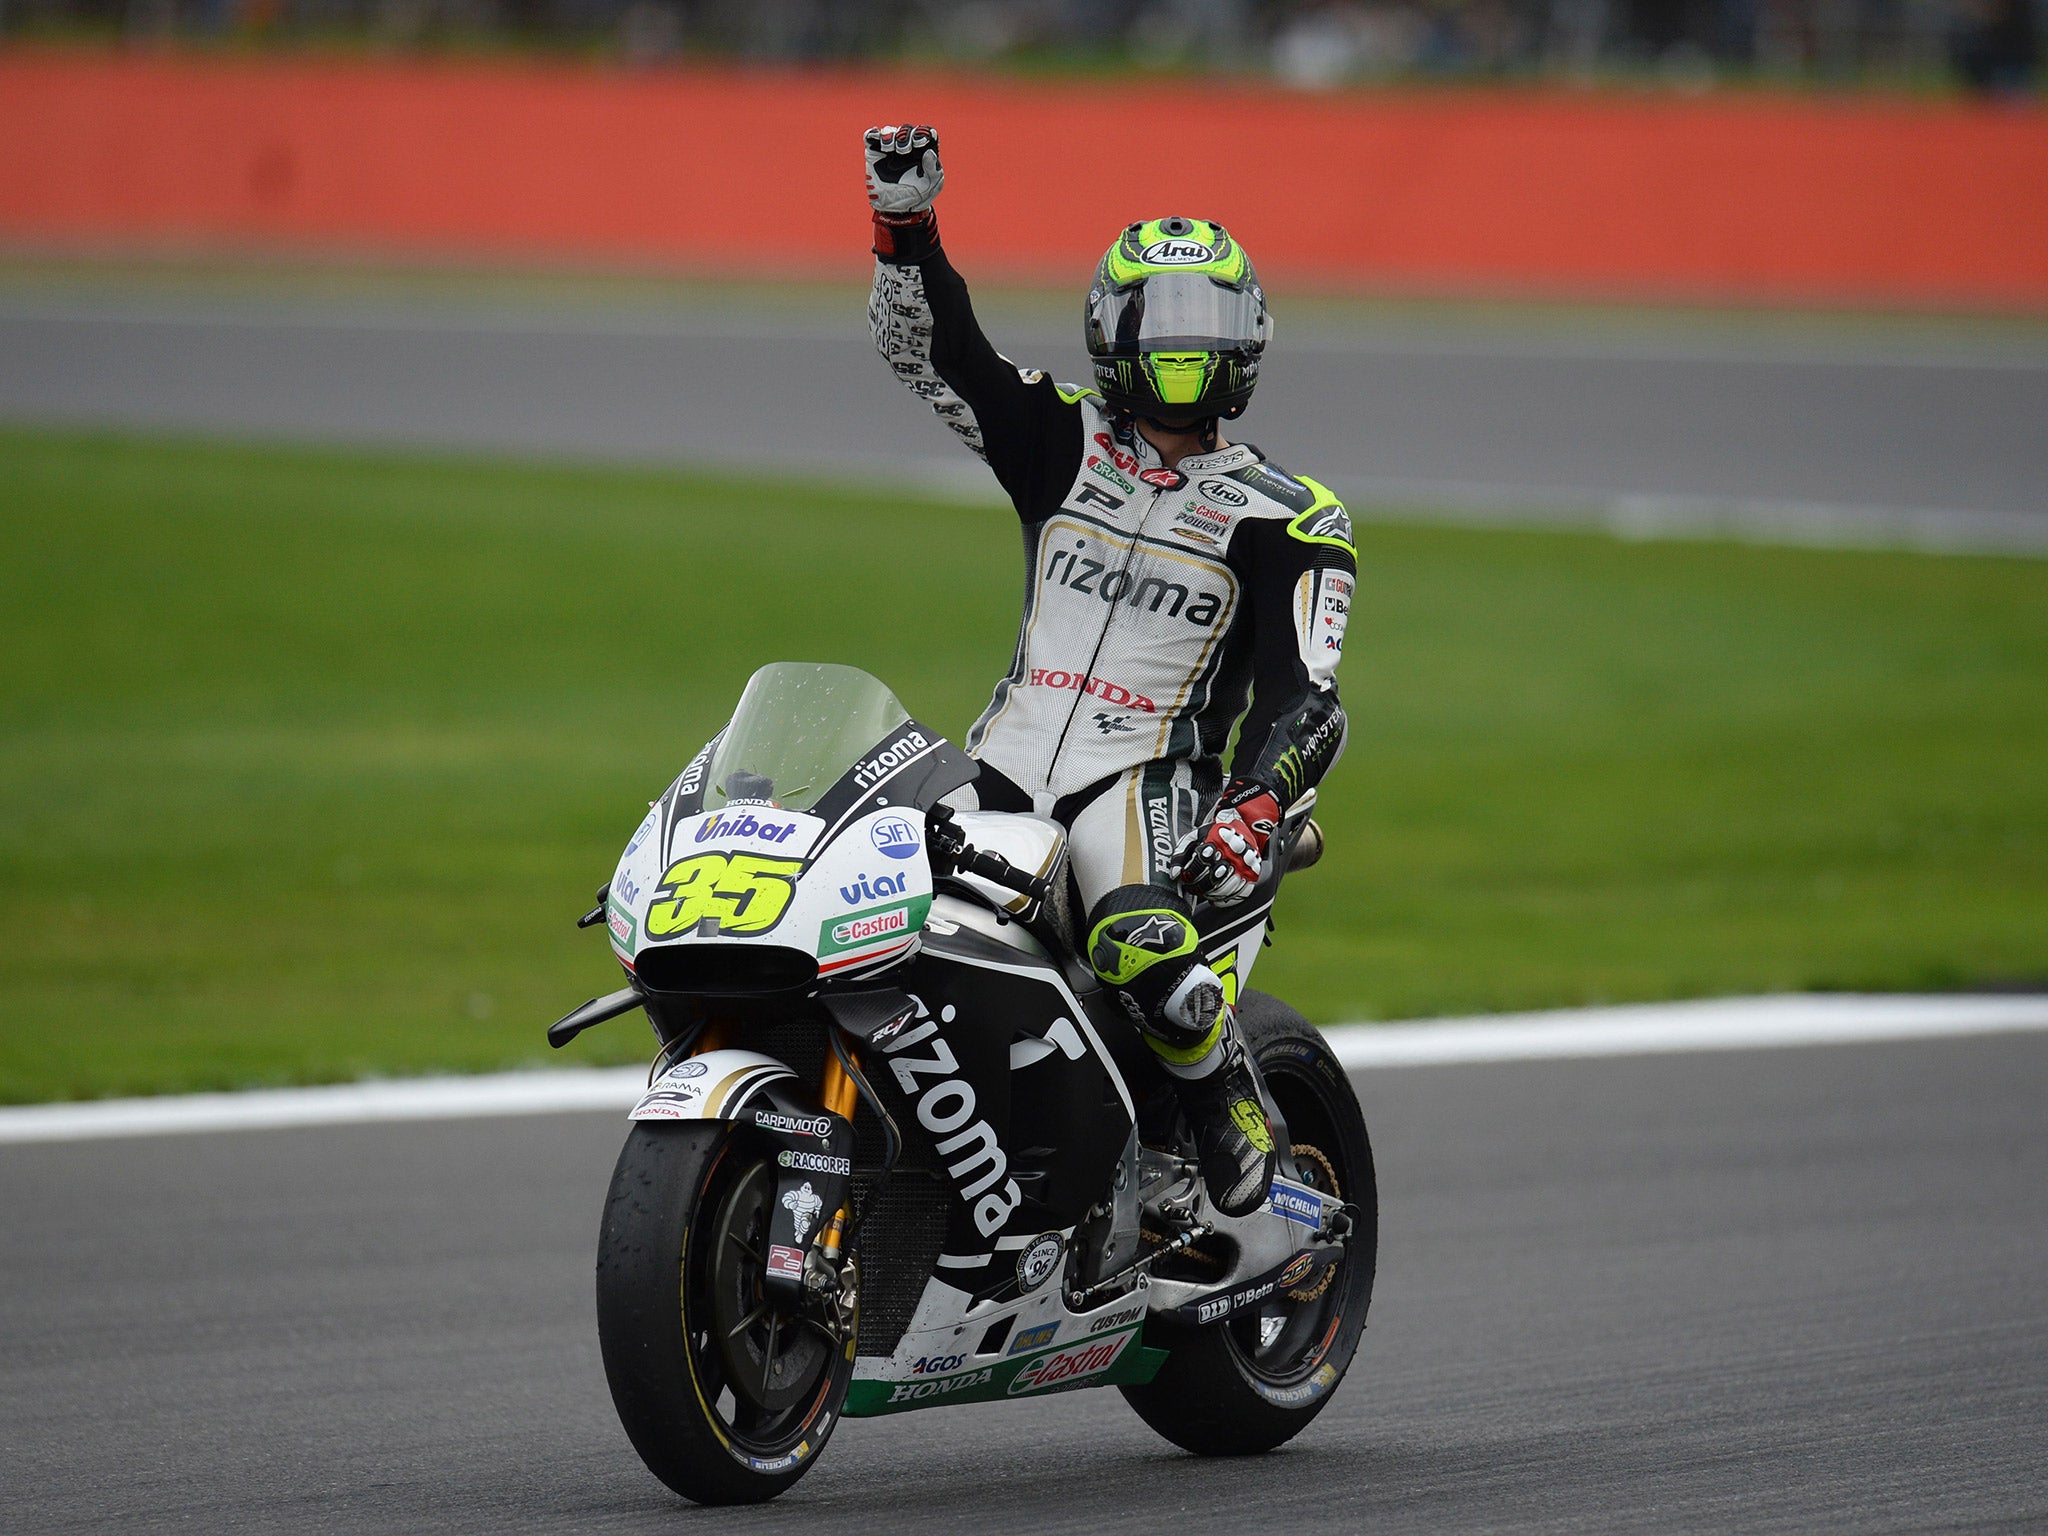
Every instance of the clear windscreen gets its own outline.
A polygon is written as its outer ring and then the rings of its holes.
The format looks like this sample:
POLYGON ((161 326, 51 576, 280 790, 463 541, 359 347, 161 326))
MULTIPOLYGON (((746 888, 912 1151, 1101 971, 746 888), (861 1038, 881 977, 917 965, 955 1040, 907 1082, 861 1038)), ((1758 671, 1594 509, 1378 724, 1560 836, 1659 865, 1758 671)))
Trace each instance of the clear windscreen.
POLYGON ((1154 274, 1129 289, 1102 292, 1090 300, 1091 339, 1101 355, 1134 356, 1152 352, 1257 350, 1268 340, 1269 323, 1262 320, 1262 304, 1251 292, 1235 290, 1196 273, 1154 274))
POLYGON ((702 804, 709 811, 736 800, 769 801, 784 809, 807 810, 874 745, 909 720, 908 713, 884 683, 855 667, 819 663, 776 663, 759 669, 749 681, 710 764, 702 804))

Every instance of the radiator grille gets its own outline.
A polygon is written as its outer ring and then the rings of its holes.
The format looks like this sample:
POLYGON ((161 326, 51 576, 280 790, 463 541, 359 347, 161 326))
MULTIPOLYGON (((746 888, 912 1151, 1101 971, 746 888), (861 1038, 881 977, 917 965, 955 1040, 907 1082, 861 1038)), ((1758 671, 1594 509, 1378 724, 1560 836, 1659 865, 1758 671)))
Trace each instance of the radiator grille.
MULTIPOLYGON (((864 1073, 903 1133, 903 1144, 893 1177, 878 1190, 878 1177, 885 1161, 886 1137, 880 1121, 864 1098, 856 1112, 855 1209, 860 1225, 862 1288, 859 1353, 864 1356, 892 1355, 906 1329, 943 1244, 951 1197, 920 1132, 911 1121, 909 1104, 889 1072, 877 1066, 864 1073)), ((808 1086, 819 1082, 827 1050, 827 1026, 811 1018, 757 1022, 744 1027, 735 1044, 774 1056, 789 1065, 808 1086)))

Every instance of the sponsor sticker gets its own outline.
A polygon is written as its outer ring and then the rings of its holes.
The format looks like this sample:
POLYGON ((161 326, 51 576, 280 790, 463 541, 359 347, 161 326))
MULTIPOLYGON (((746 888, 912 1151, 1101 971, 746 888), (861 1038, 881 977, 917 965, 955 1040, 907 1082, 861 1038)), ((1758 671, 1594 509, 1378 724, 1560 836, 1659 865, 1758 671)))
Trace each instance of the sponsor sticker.
POLYGON ((672 1068, 667 1076, 677 1079, 690 1079, 704 1076, 709 1069, 704 1062, 692 1059, 685 1061, 672 1068))
POLYGON ((1262 1301, 1276 1289, 1277 1281, 1270 1280, 1258 1285, 1200 1303, 1197 1309, 1197 1323, 1205 1324, 1262 1301))
POLYGON ((1303 1187, 1276 1179, 1269 1190, 1269 1207, 1275 1213, 1293 1222, 1318 1230, 1323 1224, 1323 1200, 1319 1195, 1303 1187))
POLYGON ((630 840, 625 850, 625 856, 629 857, 638 851, 648 835, 658 824, 660 814, 658 806, 650 809, 630 840))
POLYGON ((1091 1320, 1087 1329, 1091 1335, 1105 1333, 1143 1320, 1146 1308, 1142 1302, 1119 1310, 1099 1319, 1091 1320))
POLYGON ((823 1209, 823 1200, 807 1180, 799 1188, 786 1192, 779 1203, 791 1212, 794 1222, 794 1236, 799 1243, 803 1241, 823 1209))
POLYGON ((924 912, 929 906, 929 897, 918 898, 856 913, 841 919, 829 919, 822 923, 818 953, 822 956, 863 948, 896 937, 907 937, 921 928, 924 912))
POLYGON ((1054 1272, 1065 1250, 1064 1239, 1058 1233, 1045 1233, 1037 1237, 1020 1252, 1017 1262, 1017 1274, 1020 1285, 1027 1292, 1043 1284, 1054 1272))
POLYGON ((656 1119, 696 1119, 693 1100, 678 1100, 668 1095, 653 1095, 637 1106, 632 1117, 637 1120, 656 1119))
POLYGON ((994 1368, 983 1368, 978 1371, 943 1379, 906 1382, 895 1384, 888 1401, 892 1403, 927 1400, 963 1389, 990 1385, 994 1368))
POLYGON ((797 838, 809 822, 815 829, 816 819, 807 817, 782 817, 766 811, 758 814, 752 810, 734 810, 729 807, 703 817, 695 827, 690 840, 698 844, 741 842, 777 847, 797 838))
POLYGON ((870 829, 870 838, 877 851, 894 860, 904 860, 914 857, 921 849, 921 837, 914 824, 904 817, 885 817, 875 822, 870 829))
POLYGON ((1234 508, 1247 506, 1248 495, 1230 482, 1218 479, 1205 479, 1199 483, 1198 489, 1202 495, 1219 504, 1234 508))
POLYGON ((933 1375, 956 1370, 963 1364, 966 1358, 964 1354, 955 1353, 950 1355, 921 1357, 914 1362, 911 1368, 914 1375, 933 1375))
POLYGON ((1142 470, 1138 478, 1155 487, 1167 490, 1175 490, 1186 484, 1186 477, 1174 470, 1159 467, 1142 470))
POLYGON ((840 897, 849 905, 855 905, 862 901, 877 901, 892 896, 903 895, 910 877, 907 870, 893 875, 884 874, 871 877, 864 872, 857 873, 852 884, 839 886, 840 897))
POLYGON ((1033 668, 1028 675, 1027 684, 1067 691, 1078 691, 1101 699, 1115 706, 1151 713, 1156 713, 1156 706, 1150 698, 1101 677, 1060 669, 1033 668))
POLYGON ((1090 455, 1087 460, 1087 467, 1094 473, 1127 494, 1133 494, 1136 490, 1135 484, 1124 476, 1118 469, 1107 461, 1095 455, 1090 455))
POLYGON ((702 1084, 665 1077, 659 1085, 645 1094, 635 1108, 632 1118, 696 1118, 699 1113, 699 1103, 703 1096, 702 1084))
POLYGON ((749 1455, 745 1458, 753 1470, 763 1473, 776 1473, 797 1465, 808 1455, 812 1447, 807 1440, 802 1442, 793 1450, 777 1457, 765 1458, 749 1455))
POLYGON ((1030 1352, 1051 1345, 1056 1336, 1060 1325, 1056 1320, 1034 1328, 1021 1330, 1013 1337, 1007 1353, 1014 1355, 1030 1352))
POLYGON ((1140 468, 1138 459, 1116 443, 1108 433, 1098 431, 1092 435, 1092 440, 1107 458, 1126 474, 1136 474, 1140 468))
POLYGON ((1217 255, 1212 247, 1200 241, 1182 238, 1169 238, 1156 241, 1141 250, 1140 259, 1147 264, 1172 266, 1201 265, 1214 261, 1217 255))
POLYGON ((800 1279, 803 1271, 803 1253, 798 1249, 781 1245, 769 1245, 767 1267, 768 1273, 785 1278, 800 1279))
POLYGON ((770 1110, 754 1110, 752 1123, 759 1128, 790 1134, 820 1138, 829 1137, 832 1128, 830 1118, 822 1115, 817 1117, 792 1116, 770 1110))
POLYGON ((719 736, 715 736, 686 766, 678 780, 676 788, 678 797, 688 797, 700 789, 709 762, 722 736, 722 731, 719 736))
POLYGON ((636 951, 637 926, 633 917, 615 899, 607 903, 607 924, 614 944, 628 956, 632 956, 636 951))
POLYGON ((931 743, 919 730, 906 730, 852 770, 854 781, 858 787, 865 789, 874 787, 930 748, 931 743))
POLYGON ((940 1021, 951 1021, 954 1012, 948 1006, 937 1021, 926 1015, 915 1028, 899 1036, 884 1049, 893 1077, 914 1105, 919 1123, 937 1138, 933 1145, 960 1200, 969 1206, 978 1230, 987 1238, 1000 1231, 1024 1198, 1017 1180, 1007 1176, 1008 1155, 986 1119, 977 1118, 977 1097, 949 1043, 939 1032, 940 1021), (927 1047, 930 1055, 909 1053, 918 1047, 927 1047))
POLYGON ((1284 1289, 1292 1287, 1301 1281, 1308 1275, 1314 1264, 1314 1255, 1304 1251, 1288 1264, 1281 1272, 1276 1281, 1278 1287, 1284 1289))
POLYGON ((1008 1385, 1008 1395, 1018 1395, 1070 1385, 1108 1370, 1136 1335, 1129 1332, 1094 1340, 1046 1355, 1029 1362, 1008 1385))
POLYGON ((1286 1386, 1270 1385, 1254 1377, 1251 1383, 1263 1398, 1277 1406, 1289 1408, 1302 1406, 1326 1393, 1336 1382, 1338 1374, 1333 1366, 1324 1364, 1304 1381, 1286 1386))
POLYGON ((782 1168, 845 1176, 851 1173, 851 1159, 831 1155, 794 1151, 785 1149, 778 1154, 778 1163, 782 1168))

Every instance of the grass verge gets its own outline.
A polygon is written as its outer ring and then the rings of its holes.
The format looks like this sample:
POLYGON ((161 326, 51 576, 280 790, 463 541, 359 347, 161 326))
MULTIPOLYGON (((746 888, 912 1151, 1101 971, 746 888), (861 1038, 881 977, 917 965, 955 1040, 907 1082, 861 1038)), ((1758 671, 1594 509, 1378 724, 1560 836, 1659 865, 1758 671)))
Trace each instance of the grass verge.
MULTIPOLYGON (((962 731, 1010 650, 1018 589, 1015 536, 1001 513, 855 497, 766 480, 0 432, 0 1101, 79 1097, 541 1062, 545 1023, 615 978, 600 936, 570 929, 652 796, 715 728, 753 666, 772 659, 838 659, 874 670, 929 724, 962 731)), ((1333 855, 1294 886, 1258 980, 1323 1020, 1814 987, 1931 988, 2048 975, 2048 563, 1702 545, 1628 545, 1592 535, 1366 526, 1362 582, 1343 680, 1354 738, 1324 797, 1333 855)), ((586 1035, 575 1059, 631 1060, 646 1044, 636 1023, 586 1035)))

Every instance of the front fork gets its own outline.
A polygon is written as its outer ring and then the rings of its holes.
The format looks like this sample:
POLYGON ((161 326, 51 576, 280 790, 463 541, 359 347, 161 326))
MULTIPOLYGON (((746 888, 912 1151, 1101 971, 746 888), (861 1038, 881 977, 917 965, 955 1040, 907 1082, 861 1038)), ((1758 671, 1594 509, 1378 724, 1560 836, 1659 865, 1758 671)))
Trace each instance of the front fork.
MULTIPOLYGON (((776 1191, 762 1260, 764 1296, 786 1311, 804 1310, 807 1303, 818 1303, 838 1333, 850 1335, 855 1306, 856 1270, 845 1250, 852 1223, 852 1161, 856 1140, 853 1119, 860 1095, 859 1064, 851 1041, 835 1040, 825 1058, 815 1100, 823 1114, 812 1112, 798 1094, 778 1090, 797 1086, 793 1080, 768 1085, 738 1117, 778 1164, 776 1191)), ((726 1020, 709 1020, 688 1048, 694 1056, 726 1047, 735 1031, 726 1020)))

